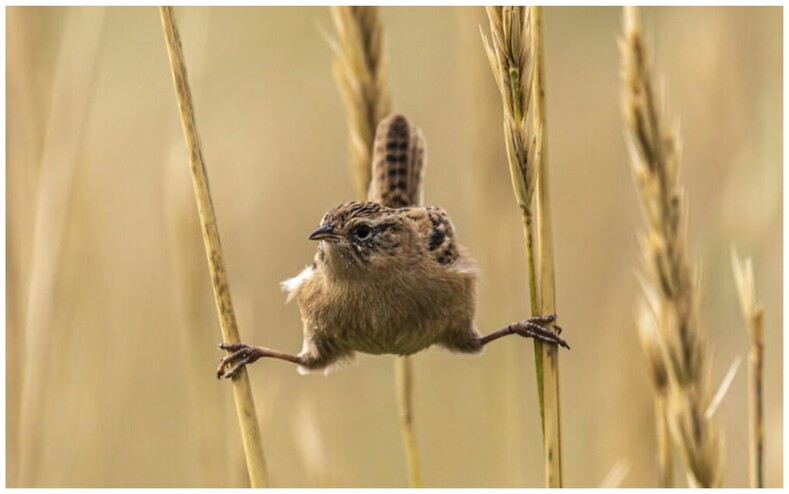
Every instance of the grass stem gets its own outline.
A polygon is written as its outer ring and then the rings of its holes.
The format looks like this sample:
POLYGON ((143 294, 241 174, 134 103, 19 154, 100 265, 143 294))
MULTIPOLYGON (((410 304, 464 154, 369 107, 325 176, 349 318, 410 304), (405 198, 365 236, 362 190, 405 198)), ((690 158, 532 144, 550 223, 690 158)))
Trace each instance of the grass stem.
MULTIPOLYGON (((543 7, 531 7, 531 34, 534 69, 534 80, 532 88, 533 130, 538 134, 536 140, 540 144, 534 165, 539 168, 535 192, 537 213, 537 235, 539 258, 538 284, 540 292, 540 314, 557 314, 556 303, 552 228, 549 187, 548 158, 546 142, 547 118, 545 107, 545 71, 543 41, 543 7)), ((562 468, 558 350, 557 346, 540 344, 543 385, 542 395, 544 418, 543 424, 546 465, 546 486, 551 487, 562 487, 562 468)))
POLYGON ((758 488, 764 488, 764 395, 763 374, 764 370, 763 351, 764 347, 763 338, 763 311, 759 311, 752 320, 753 340, 749 356, 749 438, 750 460, 750 471, 751 487, 758 488))
MULTIPOLYGON (((159 8, 178 102, 183 131, 189 158, 191 173, 216 305, 219 317, 223 341, 228 343, 240 341, 222 250, 198 133, 180 38, 172 7, 164 6, 159 8)), ((232 386, 251 487, 267 487, 269 483, 267 470, 252 392, 247 372, 244 367, 232 381, 232 386)))
POLYGON ((751 259, 740 260, 735 251, 732 249, 732 265, 742 310, 744 318, 751 336, 751 346, 748 357, 749 456, 749 468, 750 486, 754 488, 764 488, 764 389, 763 378, 764 364, 763 360, 764 344, 763 326, 764 310, 762 306, 755 301, 755 287, 752 263, 751 259))
MULTIPOLYGON (((542 167, 543 131, 545 123, 544 90, 544 73, 542 58, 542 32, 541 9, 521 7, 486 7, 490 25, 491 41, 482 32, 483 44, 501 96, 504 113, 504 133, 509 166, 516 200, 521 211, 527 254, 531 314, 535 315, 555 313, 555 290, 553 270, 552 240, 547 182, 541 183, 544 171, 542 167), (526 118, 533 102, 532 126, 526 118), (535 193, 537 198, 535 225, 533 205, 535 193)), ((554 346, 534 341, 536 376, 544 443, 547 487, 562 487, 558 371, 558 355, 554 346)))
POLYGON ((413 373, 412 369, 413 361, 410 357, 398 357, 395 362, 395 372, 397 397, 402 434, 408 469, 410 487, 417 488, 422 486, 420 467, 413 421, 413 373))

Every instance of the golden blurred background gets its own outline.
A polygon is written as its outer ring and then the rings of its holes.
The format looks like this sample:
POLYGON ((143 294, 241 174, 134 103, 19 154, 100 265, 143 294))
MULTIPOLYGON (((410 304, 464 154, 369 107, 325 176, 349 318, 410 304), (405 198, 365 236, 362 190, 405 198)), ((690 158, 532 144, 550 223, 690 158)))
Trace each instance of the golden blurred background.
MULTIPOLYGON (((159 15, 156 8, 11 8, 6 9, 6 217, 6 466, 8 486, 244 486, 248 482, 229 383, 215 380, 219 334, 159 15)), ((305 239, 329 207, 354 197, 344 111, 331 74, 331 52, 323 35, 333 31, 327 8, 178 8, 179 20, 208 171, 241 334, 245 341, 296 353, 301 346, 301 324, 296 304, 287 304, 277 284, 310 262, 316 246, 305 239)), ((615 8, 547 8, 545 13, 547 102, 558 308, 571 351, 560 354, 565 486, 598 486, 617 461, 629 466, 623 486, 655 486, 657 479, 652 392, 634 325, 642 218, 626 155, 621 114, 618 41, 622 14, 615 8)), ((746 355, 749 345, 731 270, 730 248, 754 259, 757 294, 766 309, 766 485, 780 488, 783 482, 782 9, 778 8, 643 8, 646 39, 671 118, 680 118, 684 148, 680 178, 690 197, 689 239, 691 255, 704 269, 701 319, 712 353, 712 382, 717 385, 735 358, 746 355)), ((394 106, 422 128, 429 145, 424 200, 444 207, 483 271, 476 322, 485 333, 528 315, 524 241, 504 153, 499 97, 480 41, 479 25, 488 25, 482 8, 388 8, 380 9, 387 39, 394 106)), ((426 487, 542 486, 543 464, 531 341, 509 339, 490 347, 482 357, 460 357, 434 348, 415 357, 415 430, 426 487)), ((261 361, 249 370, 274 486, 405 486, 407 478, 394 393, 392 357, 360 356, 357 364, 328 376, 299 376, 291 364, 261 361)), ((717 415, 725 437, 725 486, 747 486, 747 385, 743 365, 717 415)), ((675 478, 681 486, 685 479, 677 456, 675 478)))

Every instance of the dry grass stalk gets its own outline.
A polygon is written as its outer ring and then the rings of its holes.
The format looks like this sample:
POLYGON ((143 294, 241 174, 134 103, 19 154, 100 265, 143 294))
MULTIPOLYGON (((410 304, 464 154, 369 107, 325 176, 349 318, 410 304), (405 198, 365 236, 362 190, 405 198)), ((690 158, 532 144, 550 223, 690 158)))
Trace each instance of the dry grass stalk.
MULTIPOLYGON (((653 382, 659 383, 660 366, 665 367, 668 424, 688 471, 691 484, 706 487, 721 486, 723 473, 720 432, 713 416, 705 413, 711 403, 708 373, 707 352, 697 318, 699 295, 699 277, 688 261, 685 239, 687 212, 686 198, 677 183, 679 148, 676 128, 668 128, 661 120, 651 82, 651 75, 640 30, 637 7, 626 7, 624 16, 625 38, 621 44, 625 93, 624 112, 632 169, 645 213, 648 229, 642 244, 645 275, 641 278, 645 299, 639 321, 647 359, 652 368, 653 382)), ((656 384, 655 388, 659 397, 662 390, 656 384)))
MULTIPOLYGON (((534 60, 534 83, 532 87, 533 109, 533 127, 537 135, 536 141, 540 143, 540 148, 537 154, 538 162, 533 164, 539 169, 535 192, 537 212, 537 235, 539 259, 538 281, 540 306, 540 314, 557 314, 556 303, 552 230, 547 150, 545 133, 547 129, 547 116, 545 108, 545 88, 542 7, 531 7, 531 29, 532 49, 534 60)), ((558 346, 540 344, 541 356, 537 363, 543 368, 544 442, 546 465, 546 484, 550 487, 562 487, 562 472, 560 404, 558 368, 558 346)))
MULTIPOLYGON (((226 342, 239 342, 240 340, 226 273, 218 229, 214 214, 200 141, 196 125, 190 89, 179 35, 172 7, 160 7, 160 11, 187 149, 189 157, 192 179, 199 212, 201 227, 223 339, 226 342)), ((252 487, 268 487, 268 476, 250 383, 246 370, 242 369, 237 378, 232 379, 233 391, 250 481, 252 487)))
POLYGON ((763 369, 763 350, 764 346, 763 325, 764 308, 756 302, 753 269, 751 259, 741 260, 732 249, 732 265, 743 315, 751 335, 751 347, 748 358, 749 406, 749 461, 750 487, 764 488, 764 402, 763 369))
POLYGON ((413 371, 412 367, 413 361, 411 357, 397 357, 395 364, 395 371, 396 389, 403 442, 409 474, 409 486, 422 487, 421 473, 414 429, 413 416, 413 371))
MULTIPOLYGON (((504 114, 504 133, 509 166, 516 200, 521 212, 527 248, 531 311, 533 315, 555 312, 555 293, 553 273, 552 241, 547 183, 542 182, 541 157, 545 119, 544 94, 544 69, 542 63, 542 35, 541 12, 523 7, 485 7, 490 25, 491 41, 482 33, 483 42, 501 97, 504 114), (537 234, 540 250, 540 275, 535 271, 536 252, 534 242, 533 200, 540 183, 537 209, 539 221, 537 234), (528 113, 532 96, 536 101, 533 113, 533 125, 529 125, 528 113), (536 79, 534 90, 532 83, 536 79)), ((559 407, 558 364, 556 349, 535 340, 535 360, 546 463, 546 485, 559 488, 562 484, 559 407)))
MULTIPOLYGON (((530 292, 530 309, 535 316, 539 311, 533 233, 532 200, 537 180, 536 153, 537 147, 530 136, 530 128, 527 116, 530 103, 532 73, 528 11, 527 7, 486 7, 491 33, 490 41, 481 29, 483 44, 501 96, 504 118, 504 138, 515 197, 521 212, 527 246, 530 292)), ((541 415, 543 414, 541 369, 537 368, 541 415)))
POLYGON ((60 259, 74 174, 77 168, 82 134, 87 118, 93 83, 97 74, 94 69, 100 49, 106 14, 105 8, 71 8, 68 13, 52 87, 52 94, 41 160, 32 246, 30 277, 25 314, 25 333, 22 384, 20 392, 19 434, 21 448, 18 474, 15 480, 15 485, 29 487, 36 485, 45 435, 45 412, 49 407, 47 385, 50 369, 53 301, 60 265, 60 259))
POLYGON ((350 147, 354 164, 354 174, 358 195, 362 200, 366 198, 371 175, 371 151, 378 122, 391 112, 391 100, 386 78, 387 60, 384 45, 383 32, 376 7, 339 6, 330 8, 337 34, 337 40, 329 40, 334 52, 333 72, 345 106, 350 136, 350 147))
MULTIPOLYGON (((196 456, 199 467, 197 478, 201 487, 217 487, 244 484, 245 473, 234 467, 242 461, 234 434, 230 404, 223 398, 226 391, 213 380, 205 379, 206 363, 216 357, 213 315, 215 309, 205 302, 212 297, 210 281, 205 274, 205 253, 199 239, 200 229, 199 219, 195 213, 195 202, 190 176, 183 169, 184 146, 181 130, 174 128, 172 134, 167 136, 169 143, 164 159, 165 171, 163 184, 166 196, 170 261, 173 267, 174 293, 178 310, 182 341, 186 349, 189 399, 188 411, 184 419, 193 424, 195 432, 191 437, 191 448, 196 456)), ((194 8, 179 12, 182 29, 182 42, 190 47, 189 53, 190 73, 195 99, 200 99, 200 81, 204 79, 211 8, 194 8)))

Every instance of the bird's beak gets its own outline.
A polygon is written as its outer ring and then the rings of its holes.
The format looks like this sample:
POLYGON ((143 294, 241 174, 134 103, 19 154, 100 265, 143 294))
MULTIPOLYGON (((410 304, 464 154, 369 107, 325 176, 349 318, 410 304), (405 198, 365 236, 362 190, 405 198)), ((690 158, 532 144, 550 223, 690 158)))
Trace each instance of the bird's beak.
POLYGON ((330 225, 326 225, 314 231, 308 236, 308 240, 316 240, 333 239, 339 237, 334 232, 330 225))

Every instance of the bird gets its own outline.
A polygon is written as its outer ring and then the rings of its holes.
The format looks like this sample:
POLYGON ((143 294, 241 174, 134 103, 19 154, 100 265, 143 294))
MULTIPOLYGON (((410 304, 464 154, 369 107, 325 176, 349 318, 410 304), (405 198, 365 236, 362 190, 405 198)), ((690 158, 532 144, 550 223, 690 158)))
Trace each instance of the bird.
POLYGON ((327 211, 307 239, 319 243, 313 262, 296 276, 281 283, 289 301, 296 299, 303 324, 303 343, 301 351, 295 355, 267 348, 239 343, 221 343, 219 348, 231 352, 221 359, 216 377, 233 378, 246 365, 263 358, 273 358, 297 364, 299 373, 330 372, 341 362, 352 360, 356 353, 408 356, 435 345, 457 353, 473 354, 481 352, 488 343, 513 334, 570 349, 555 323, 556 314, 536 315, 482 336, 474 322, 478 268, 469 251, 458 243, 454 226, 445 210, 436 206, 422 206, 422 178, 426 154, 425 140, 420 130, 401 114, 393 114, 381 120, 377 127, 372 158, 372 174, 367 201, 345 202, 327 211))

